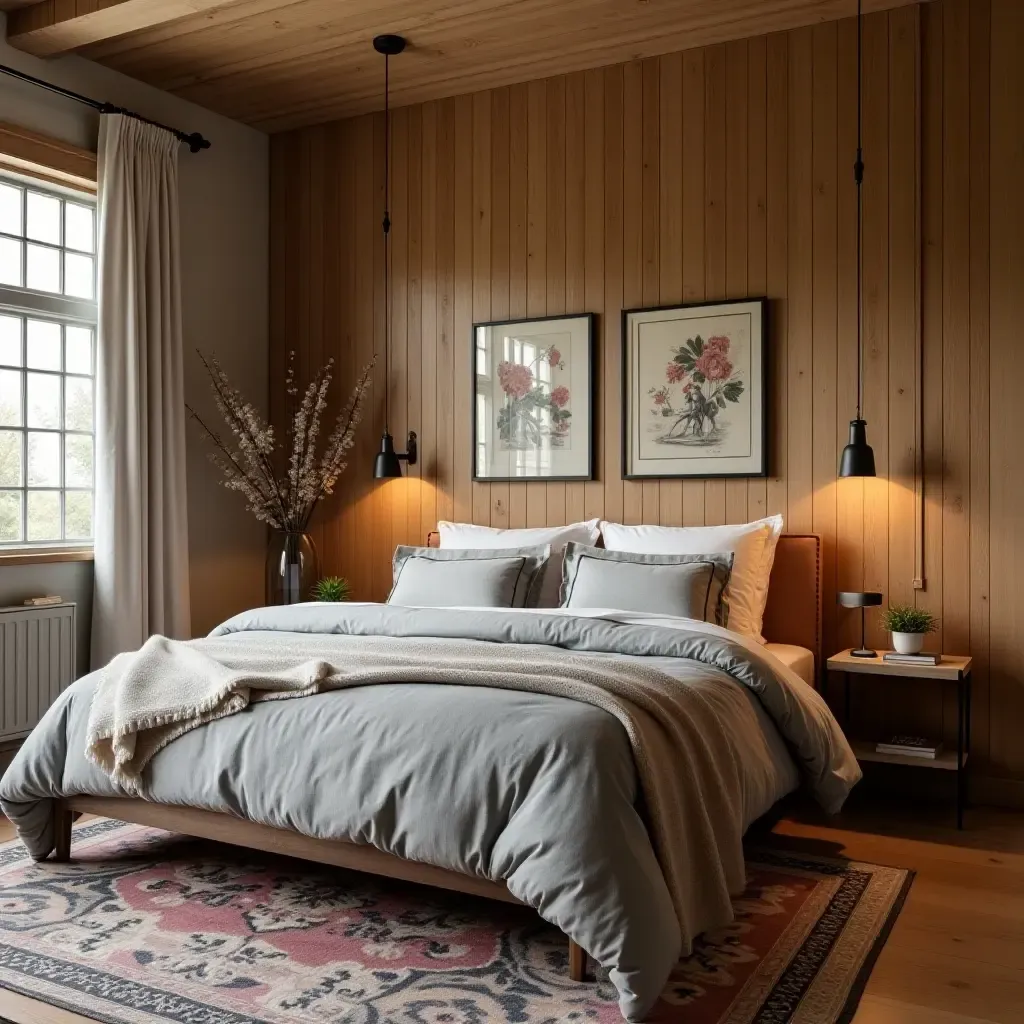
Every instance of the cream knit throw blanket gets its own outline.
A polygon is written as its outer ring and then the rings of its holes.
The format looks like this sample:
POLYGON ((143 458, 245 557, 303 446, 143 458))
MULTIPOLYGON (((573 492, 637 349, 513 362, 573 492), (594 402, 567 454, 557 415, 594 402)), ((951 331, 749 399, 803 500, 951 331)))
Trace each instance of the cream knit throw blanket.
POLYGON ((243 710, 250 702, 305 696, 329 689, 396 682, 455 684, 530 691, 569 698, 603 708, 620 721, 631 743, 653 842, 685 937, 692 938, 706 927, 732 920, 729 894, 743 887, 742 830, 743 782, 733 760, 713 694, 722 684, 711 669, 706 682, 684 684, 640 661, 566 651, 542 645, 499 644, 447 639, 334 636, 298 637, 293 634, 248 634, 183 643, 153 636, 138 653, 117 656, 103 671, 95 692, 87 730, 87 756, 131 794, 141 793, 143 768, 163 746, 190 729, 243 710))

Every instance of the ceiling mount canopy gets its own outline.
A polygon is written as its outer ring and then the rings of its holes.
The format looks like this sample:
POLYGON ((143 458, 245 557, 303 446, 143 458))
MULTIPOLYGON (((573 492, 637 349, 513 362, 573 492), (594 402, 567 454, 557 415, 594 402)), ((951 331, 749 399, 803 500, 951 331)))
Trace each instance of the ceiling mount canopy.
POLYGON ((374 49, 380 54, 387 57, 399 55, 405 50, 407 43, 404 37, 396 34, 382 34, 374 37, 373 42, 374 49))

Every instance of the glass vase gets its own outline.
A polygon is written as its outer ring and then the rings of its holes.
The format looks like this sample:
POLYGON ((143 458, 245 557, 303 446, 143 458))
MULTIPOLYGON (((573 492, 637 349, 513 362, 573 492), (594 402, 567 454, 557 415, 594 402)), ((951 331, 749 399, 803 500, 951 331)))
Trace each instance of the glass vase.
POLYGON ((271 535, 266 564, 266 604, 271 605, 293 604, 310 599, 311 590, 320 577, 319 557, 311 537, 305 532, 274 530, 271 535))

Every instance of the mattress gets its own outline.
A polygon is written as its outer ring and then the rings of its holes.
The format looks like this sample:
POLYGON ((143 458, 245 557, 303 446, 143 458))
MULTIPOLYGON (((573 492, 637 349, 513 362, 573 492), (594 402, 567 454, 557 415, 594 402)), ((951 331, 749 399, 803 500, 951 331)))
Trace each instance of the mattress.
POLYGON ((810 686, 815 686, 815 666, 813 652, 806 648, 787 644, 767 643, 764 648, 771 653, 806 682, 810 686))

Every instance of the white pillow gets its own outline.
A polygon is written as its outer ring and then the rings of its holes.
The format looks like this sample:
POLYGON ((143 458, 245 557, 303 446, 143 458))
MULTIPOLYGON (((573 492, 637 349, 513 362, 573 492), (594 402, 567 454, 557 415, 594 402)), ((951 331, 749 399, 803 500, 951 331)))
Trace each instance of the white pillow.
POLYGON ((601 529, 605 548, 609 550, 657 554, 706 554, 732 552, 734 557, 732 572, 723 596, 729 629, 764 642, 761 632, 770 576, 777 542, 783 528, 783 517, 778 515, 747 524, 705 527, 683 527, 631 526, 602 522, 601 529))
POLYGON ((501 529, 472 524, 443 521, 438 523, 441 548, 488 549, 496 548, 507 549, 550 545, 551 554, 538 586, 534 588, 531 606, 541 608, 559 608, 559 593, 561 584, 564 549, 568 542, 595 545, 600 535, 600 520, 593 519, 564 526, 532 528, 501 529))

